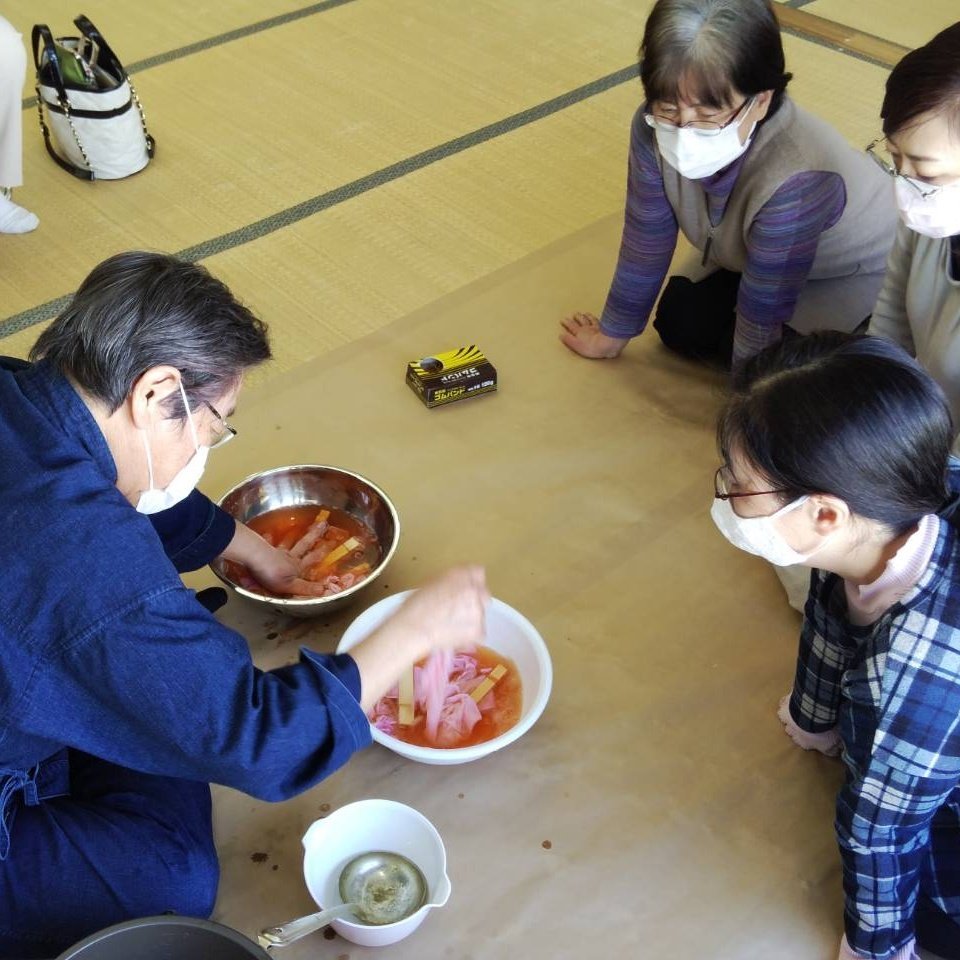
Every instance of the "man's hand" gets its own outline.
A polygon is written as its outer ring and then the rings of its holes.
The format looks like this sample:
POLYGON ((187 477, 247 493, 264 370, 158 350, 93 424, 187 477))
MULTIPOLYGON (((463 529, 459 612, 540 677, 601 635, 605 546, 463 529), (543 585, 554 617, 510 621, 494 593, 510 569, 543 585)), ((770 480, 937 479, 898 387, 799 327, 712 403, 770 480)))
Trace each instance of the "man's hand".
POLYGON ((325 588, 323 584, 312 582, 301 577, 300 562, 288 552, 273 546, 248 527, 238 521, 234 537, 223 554, 224 559, 243 564, 255 580, 273 595, 322 596, 325 588))
POLYGON ((348 652, 354 658, 361 676, 361 707, 368 712, 404 671, 435 649, 467 650, 481 642, 484 636, 485 610, 489 597, 483 568, 475 566, 455 568, 436 578, 410 595, 397 612, 348 652))

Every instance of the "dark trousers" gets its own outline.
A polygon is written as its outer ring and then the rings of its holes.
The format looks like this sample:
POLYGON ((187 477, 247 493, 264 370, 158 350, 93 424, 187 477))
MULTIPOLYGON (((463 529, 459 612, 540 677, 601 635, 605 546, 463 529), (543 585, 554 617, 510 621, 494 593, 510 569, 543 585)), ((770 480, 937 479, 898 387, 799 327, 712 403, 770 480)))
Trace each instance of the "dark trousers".
POLYGON ((920 890, 914 918, 917 941, 922 947, 947 960, 960 960, 960 804, 954 801, 946 804, 937 811, 930 826, 929 852, 922 869, 920 890), (949 913, 944 912, 940 905, 931 900, 935 896, 948 907, 949 913))
POLYGON ((212 834, 209 784, 134 772, 74 750, 58 755, 65 776, 61 795, 28 806, 18 797, 10 811, 10 851, 0 865, 0 957, 51 958, 89 934, 123 920, 169 912, 206 918, 212 912, 219 878, 219 867, 212 834))
POLYGON ((943 912, 927 898, 921 896, 918 900, 915 916, 915 926, 918 943, 925 949, 932 952, 945 960, 960 960, 960 925, 943 912))
POLYGON ((738 294, 741 275, 721 268, 696 283, 683 276, 674 276, 669 279, 662 293, 653 325, 665 346, 685 357, 718 365, 726 369, 731 366, 738 294))

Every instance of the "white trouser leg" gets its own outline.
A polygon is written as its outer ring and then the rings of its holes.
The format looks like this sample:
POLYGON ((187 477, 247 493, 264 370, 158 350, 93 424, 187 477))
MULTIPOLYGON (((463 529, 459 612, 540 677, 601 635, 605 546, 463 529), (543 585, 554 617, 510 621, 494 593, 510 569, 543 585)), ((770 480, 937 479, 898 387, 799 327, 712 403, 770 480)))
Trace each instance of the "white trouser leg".
POLYGON ((21 36, 8 21, 0 17, 0 187, 10 188, 22 185, 22 119, 21 100, 26 67, 26 51, 21 36))
POLYGON ((803 613, 810 586, 811 568, 803 565, 794 565, 786 567, 774 566, 775 571, 783 586, 790 606, 799 612, 803 613))

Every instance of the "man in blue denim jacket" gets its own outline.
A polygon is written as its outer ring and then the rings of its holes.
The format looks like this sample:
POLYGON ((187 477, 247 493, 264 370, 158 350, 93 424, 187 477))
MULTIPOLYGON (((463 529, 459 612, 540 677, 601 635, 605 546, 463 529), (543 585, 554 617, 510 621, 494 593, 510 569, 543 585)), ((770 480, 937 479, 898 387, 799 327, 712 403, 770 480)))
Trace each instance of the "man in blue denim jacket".
POLYGON ((371 740, 365 712, 408 665, 435 647, 463 645, 480 639, 486 593, 481 569, 456 569, 415 594, 398 615, 349 655, 323 656, 304 648, 297 664, 264 673, 253 666, 245 638, 219 624, 181 581, 178 572, 203 566, 219 554, 246 563, 265 586, 288 593, 303 589, 294 560, 230 518, 194 489, 209 450, 233 432, 227 425, 245 370, 269 357, 265 327, 204 269, 162 255, 130 252, 112 258, 94 269, 63 314, 39 337, 32 363, 0 359, 0 570, 0 955, 50 956, 98 928, 128 918, 168 911, 209 916, 217 893, 218 867, 211 829, 209 782, 222 783, 266 800, 282 800, 313 786, 371 740))

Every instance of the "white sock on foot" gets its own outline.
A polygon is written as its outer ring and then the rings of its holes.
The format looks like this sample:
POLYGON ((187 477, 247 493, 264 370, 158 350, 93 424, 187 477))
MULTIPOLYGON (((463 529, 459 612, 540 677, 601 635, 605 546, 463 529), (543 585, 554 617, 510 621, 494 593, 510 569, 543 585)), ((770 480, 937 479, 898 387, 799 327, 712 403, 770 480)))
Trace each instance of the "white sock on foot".
POLYGON ((0 234, 20 234, 30 232, 38 226, 39 221, 36 215, 21 207, 5 196, 0 195, 0 234))

